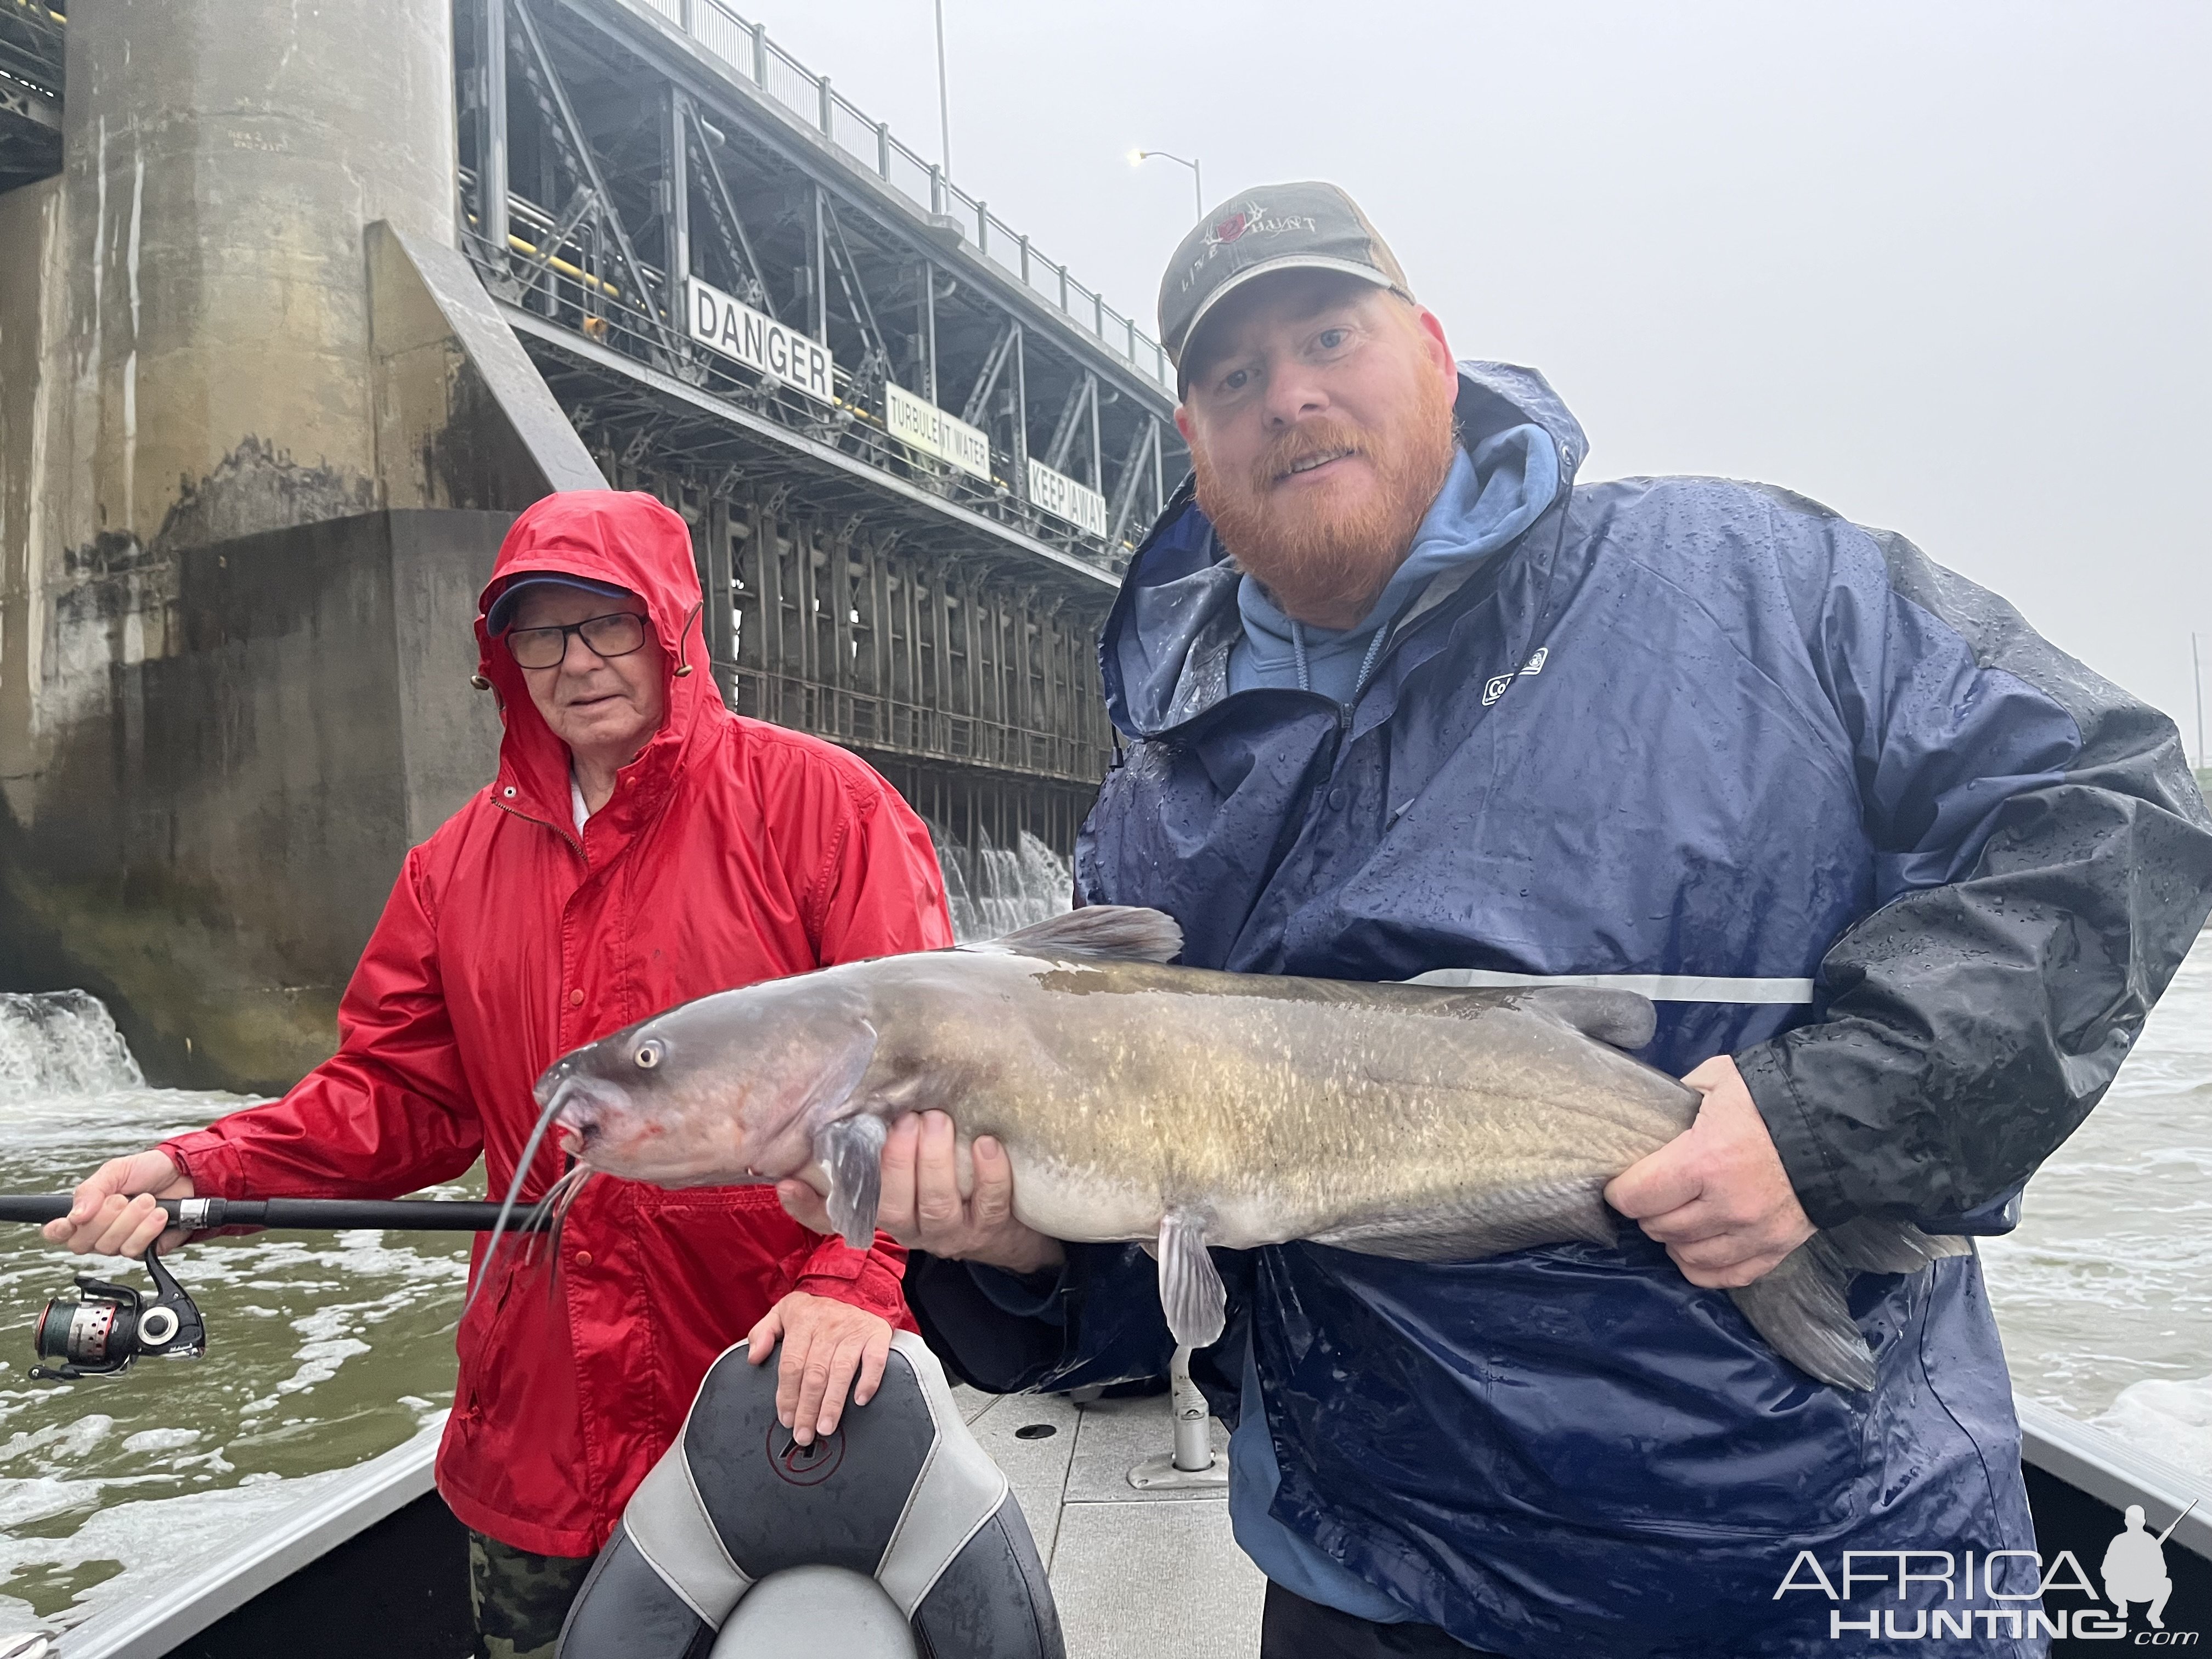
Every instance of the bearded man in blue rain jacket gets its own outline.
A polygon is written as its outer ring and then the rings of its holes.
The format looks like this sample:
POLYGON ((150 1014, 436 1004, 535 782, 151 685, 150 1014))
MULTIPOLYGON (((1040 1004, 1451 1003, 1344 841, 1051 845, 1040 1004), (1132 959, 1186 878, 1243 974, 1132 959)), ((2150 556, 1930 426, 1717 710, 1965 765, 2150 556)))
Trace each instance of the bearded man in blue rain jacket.
MULTIPOLYGON (((1830 1617, 1952 1615, 1898 1652, 2027 1656, 2044 1645, 1957 1566, 1968 1551, 2034 1550, 2008 1376, 1977 1259, 1967 1254, 1910 1277, 1861 1275, 1851 1301, 1880 1375, 1865 1394, 1816 1383, 1774 1354, 1726 1298, 1821 1226, 1872 1213, 1959 1234, 2009 1227, 2023 1182, 2094 1106, 2212 905, 2212 827, 2171 723, 2061 654, 1999 599, 1882 533, 1778 489, 1696 477, 1573 484, 1584 435, 1539 374, 1497 363, 1461 362, 1357 206, 1330 185, 1256 189, 1191 233, 1166 274, 1160 311, 1196 469, 1133 560, 1101 644, 1107 702, 1125 744, 1078 848, 1080 897, 1170 912, 1197 967, 1380 981, 1448 969, 1477 985, 1592 976, 1656 998, 1659 1034, 1643 1054, 1703 1091, 1695 1126, 1607 1189, 1630 1226, 1613 1248, 1572 1243, 1463 1264, 1411 1263, 1303 1243, 1217 1257, 1232 1288, 1231 1326, 1196 1368, 1233 1432, 1231 1507, 1238 1542, 1269 1577, 1264 1655, 1651 1656, 1836 1653, 1830 1617), (1864 1557, 1850 1602, 1778 1590, 1803 1550, 1833 1585, 1845 1551, 1950 1551, 1954 1577, 1869 1588, 1864 1557)), ((969 1380, 1001 1391, 1159 1375, 1169 1353, 1152 1263, 1136 1247, 1062 1246, 1012 1219, 1004 1153, 981 1141, 971 1198, 955 1188, 948 1121, 903 1124, 884 1154, 882 1225, 935 1257, 908 1273, 909 1298, 936 1346, 969 1380)), ((1892 1651, 1881 1625, 1850 1651, 1892 1651)))

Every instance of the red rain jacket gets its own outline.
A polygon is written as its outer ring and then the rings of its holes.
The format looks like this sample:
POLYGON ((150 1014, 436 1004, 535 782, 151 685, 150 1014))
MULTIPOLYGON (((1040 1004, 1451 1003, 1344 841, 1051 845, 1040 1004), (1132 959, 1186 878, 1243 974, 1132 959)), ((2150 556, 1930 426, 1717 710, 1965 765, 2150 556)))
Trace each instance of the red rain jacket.
MULTIPOLYGON (((504 1194, 537 1114, 530 1091, 542 1070, 565 1052, 690 997, 834 963, 951 944, 940 875, 925 829, 889 784, 858 759, 815 738, 732 714, 717 697, 699 624, 702 594, 684 521, 649 495, 591 491, 550 495, 524 513, 507 536, 480 611, 514 571, 562 571, 619 585, 642 595, 671 665, 665 721, 580 834, 574 829, 568 753, 537 713, 510 655, 477 623, 483 671, 499 692, 506 728, 497 777, 409 857, 340 1004, 340 1050, 279 1101, 237 1113, 163 1146, 208 1196, 390 1197, 461 1176, 483 1152, 493 1194, 504 1194)), ((440 1491, 462 1522, 517 1548, 574 1558, 598 1551, 639 1480, 672 1441, 708 1363, 793 1287, 838 1298, 904 1324, 902 1251, 884 1237, 866 1254, 804 1230, 785 1215, 768 1185, 672 1191, 600 1176, 586 1184, 568 1219, 559 1274, 550 1281, 545 1247, 507 1243, 459 1334, 459 1377, 436 1469, 440 1491)), ((549 1136, 524 1188, 534 1197, 559 1176, 563 1160, 549 1136)))

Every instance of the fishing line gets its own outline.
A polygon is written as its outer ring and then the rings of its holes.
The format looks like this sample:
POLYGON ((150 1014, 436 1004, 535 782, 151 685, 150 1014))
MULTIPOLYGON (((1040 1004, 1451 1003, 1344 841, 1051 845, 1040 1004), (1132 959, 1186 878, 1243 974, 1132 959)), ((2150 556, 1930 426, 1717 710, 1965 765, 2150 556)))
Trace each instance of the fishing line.
POLYGON ((494 1226, 482 1267, 465 1302, 460 1318, 464 1321, 490 1274, 497 1250, 529 1170, 552 1120, 564 1102, 574 1080, 567 1079, 543 1109, 524 1148, 494 1226))
POLYGON ((532 1212, 536 1225, 550 1232, 549 1257, 555 1269, 547 1278, 547 1297, 549 1304, 557 1298, 560 1258, 567 1217, 582 1188, 596 1171, 579 1164, 566 1171, 547 1192, 532 1212), (550 1215, 550 1228, 546 1218, 550 1215))

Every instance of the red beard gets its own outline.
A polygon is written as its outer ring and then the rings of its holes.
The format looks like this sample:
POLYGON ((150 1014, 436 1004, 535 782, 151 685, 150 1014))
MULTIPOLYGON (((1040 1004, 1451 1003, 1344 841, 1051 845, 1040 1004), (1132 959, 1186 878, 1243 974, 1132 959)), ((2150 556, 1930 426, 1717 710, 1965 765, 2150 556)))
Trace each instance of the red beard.
POLYGON ((1417 398, 1386 428, 1373 432, 1324 415, 1300 423, 1276 438, 1247 474, 1229 477, 1212 465, 1203 445, 1193 448, 1198 499, 1237 566, 1262 582, 1288 614, 1304 619, 1343 616, 1347 625, 1362 617, 1401 563, 1449 471, 1454 439, 1447 388, 1437 377, 1422 376, 1417 398), (1364 457, 1376 471, 1376 487, 1344 500, 1352 492, 1335 491, 1295 501, 1277 497, 1275 483, 1290 468, 1311 457, 1346 450, 1364 457))

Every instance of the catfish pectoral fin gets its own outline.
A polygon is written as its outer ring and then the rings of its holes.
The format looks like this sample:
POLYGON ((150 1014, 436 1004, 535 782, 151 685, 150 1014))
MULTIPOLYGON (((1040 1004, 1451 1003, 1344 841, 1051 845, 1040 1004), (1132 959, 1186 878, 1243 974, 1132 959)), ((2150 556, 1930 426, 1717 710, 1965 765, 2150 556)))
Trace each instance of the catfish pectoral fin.
POLYGON ((1206 1248, 1206 1220, 1187 1211, 1170 1212, 1161 1224, 1158 1249, 1159 1293, 1169 1327, 1177 1344, 1195 1349, 1211 1345, 1220 1338, 1225 1322, 1226 1289, 1206 1248))
POLYGON ((831 1186, 824 1205, 830 1219, 851 1249, 864 1250, 872 1246, 879 1204, 881 1152, 888 1133, 884 1121, 870 1112, 825 1126, 817 1136, 817 1157, 830 1175, 831 1186))
POLYGON ((1656 1010, 1650 1000, 1634 993, 1597 988, 1577 987, 1536 987, 1521 994, 1524 1004, 1540 1010, 1595 1039, 1624 1049, 1639 1048, 1650 1042, 1656 1030, 1656 1010))
POLYGON ((1863 1216, 1816 1234, 1755 1283, 1729 1293, 1752 1325, 1781 1356, 1818 1381, 1858 1390, 1872 1389, 1877 1378, 1874 1357, 1848 1306, 1850 1279, 1858 1271, 1902 1273, 1923 1270, 1936 1259, 1969 1252, 1970 1247, 1957 1239, 1929 1236, 1905 1222, 1863 1216))

